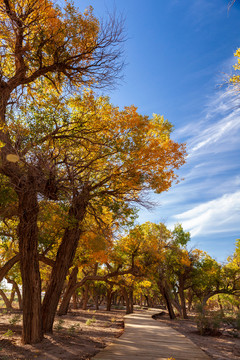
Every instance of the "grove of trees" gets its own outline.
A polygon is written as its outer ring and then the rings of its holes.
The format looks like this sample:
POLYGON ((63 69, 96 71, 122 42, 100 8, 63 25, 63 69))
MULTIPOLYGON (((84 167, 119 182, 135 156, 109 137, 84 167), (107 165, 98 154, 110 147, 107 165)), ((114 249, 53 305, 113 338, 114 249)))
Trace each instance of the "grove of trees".
POLYGON ((55 314, 63 315, 67 312, 71 298, 75 307, 81 297, 82 307, 86 308, 90 296, 96 307, 104 300, 109 311, 113 302, 124 301, 127 312, 132 312, 134 302, 142 305, 144 298, 148 305, 166 303, 171 319, 175 317, 176 309, 183 317, 187 318, 187 308, 196 298, 204 305, 210 297, 216 294, 236 295, 239 290, 239 244, 232 259, 224 267, 199 250, 188 250, 187 245, 191 236, 178 224, 172 232, 163 224, 146 223, 135 227, 136 204, 148 205, 145 194, 150 190, 160 193, 168 190, 177 179, 176 171, 185 161, 185 144, 179 144, 171 139, 172 124, 159 115, 155 115, 151 118, 140 114, 135 106, 127 106, 121 110, 116 106, 112 105, 108 97, 95 95, 94 89, 112 85, 122 75, 123 20, 112 15, 105 24, 95 17, 91 7, 82 13, 69 2, 62 9, 49 0, 0 0, 0 242, 1 261, 0 280, 5 278, 12 287, 12 293, 9 299, 2 289, 0 293, 7 307, 11 308, 15 292, 18 297, 19 307, 23 312, 23 327, 22 340, 24 344, 41 342, 45 333, 52 332, 55 314))
POLYGON ((142 193, 149 188, 159 192, 167 190, 176 178, 174 171, 184 163, 185 147, 170 140, 171 124, 156 114, 152 119, 139 114, 134 106, 120 110, 112 105, 107 98, 97 97, 85 87, 110 85, 119 76, 122 65, 121 57, 123 36, 122 21, 112 16, 107 23, 100 23, 90 8, 82 14, 70 2, 62 9, 49 1, 14 1, 2 0, 0 4, 0 47, 1 51, 0 86, 0 126, 1 158, 0 166, 2 199, 1 206, 3 222, 10 230, 16 253, 2 268, 3 277, 12 264, 19 260, 22 280, 23 343, 33 343, 41 341, 45 332, 51 332, 54 318, 67 274, 74 260, 80 239, 93 226, 98 227, 103 236, 113 227, 127 220, 132 211, 133 203, 142 201, 142 193), (40 263, 51 249, 55 249, 50 278, 46 286, 44 300, 41 299, 42 287, 40 263), (51 224, 42 220, 45 216, 51 218, 51 224), (40 223, 45 233, 41 240, 40 223))

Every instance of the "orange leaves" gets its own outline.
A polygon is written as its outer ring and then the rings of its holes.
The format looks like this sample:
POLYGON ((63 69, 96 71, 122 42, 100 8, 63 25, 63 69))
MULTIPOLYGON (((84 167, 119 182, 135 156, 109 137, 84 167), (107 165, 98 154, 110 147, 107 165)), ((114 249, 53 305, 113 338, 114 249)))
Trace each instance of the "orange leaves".
POLYGON ((81 71, 81 69, 86 68, 93 59, 92 55, 99 45, 97 41, 99 33, 99 22, 92 12, 92 8, 90 8, 82 14, 70 2, 66 1, 66 6, 62 10, 51 1, 47 0, 10 0, 7 2, 0 0, 0 15, 2 20, 0 24, 1 71, 5 81, 14 81, 14 87, 23 84, 29 84, 40 77, 47 79, 48 86, 58 87, 59 89, 71 79, 72 84, 79 85, 86 83, 90 84, 94 79, 94 72, 81 71), (83 82, 83 72, 86 77, 83 82))
POLYGON ((68 124, 68 128, 62 130, 62 135, 66 136, 66 141, 61 141, 61 153, 65 147, 68 152, 70 145, 72 149, 73 159, 77 167, 81 165, 85 167, 88 178, 94 185, 93 186, 104 191, 115 191, 122 196, 128 195, 132 200, 137 199, 142 189, 151 189, 161 192, 167 190, 176 179, 175 170, 184 163, 185 149, 184 145, 176 143, 170 139, 171 124, 160 116, 154 115, 153 119, 140 115, 134 106, 127 107, 122 110, 110 104, 108 98, 101 97, 95 98, 92 92, 85 92, 83 96, 74 98, 69 100, 71 118, 68 124), (88 162, 89 166, 84 165, 88 162))

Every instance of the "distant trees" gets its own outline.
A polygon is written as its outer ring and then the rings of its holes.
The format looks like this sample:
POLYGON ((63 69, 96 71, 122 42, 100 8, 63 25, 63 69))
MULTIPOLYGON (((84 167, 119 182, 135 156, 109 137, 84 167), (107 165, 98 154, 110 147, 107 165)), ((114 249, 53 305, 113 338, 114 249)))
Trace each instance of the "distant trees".
MULTIPOLYGON (((237 241, 234 255, 223 265, 219 264, 207 254, 197 249, 189 250, 186 246, 189 240, 189 233, 184 231, 181 225, 177 224, 173 231, 168 230, 164 224, 147 223, 136 226, 130 230, 128 234, 113 241, 112 235, 118 221, 109 222, 107 227, 101 229, 94 218, 88 218, 88 214, 83 225, 84 230, 80 237, 74 259, 68 272, 58 300, 58 315, 66 314, 71 300, 74 307, 79 306, 79 296, 81 300, 81 305, 85 310, 89 301, 97 308, 104 299, 107 311, 111 309, 112 304, 119 305, 124 303, 127 313, 132 313, 134 304, 153 307, 160 304, 165 304, 172 319, 176 316, 176 311, 182 318, 187 318, 187 308, 201 304, 203 317, 208 300, 217 295, 229 295, 230 299, 218 297, 219 304, 229 302, 238 304, 237 300, 240 290, 239 245, 237 241), (236 296, 236 301, 231 297, 236 296)), ((39 258, 41 262, 40 269, 42 284, 42 290, 47 291, 51 280, 49 269, 53 268, 56 262, 56 257, 61 239, 56 234, 51 238, 55 225, 61 235, 65 225, 60 223, 65 219, 63 215, 56 210, 59 204, 53 203, 57 205, 54 212, 45 209, 39 216, 40 220, 46 219, 39 230, 39 258), (46 241, 49 234, 52 246, 46 241)), ((17 283, 21 283, 19 271, 19 267, 14 267, 8 273, 7 280, 13 285, 11 297, 7 297, 3 288, 0 294, 5 302, 7 307, 11 307, 14 291, 18 291, 17 283)), ((0 249, 6 257, 11 256, 11 244, 6 235, 6 242, 1 243, 0 249)), ((105 213, 105 225, 107 225, 107 219, 110 214, 105 213)), ((19 306, 21 306, 21 293, 19 297, 19 306)))
POLYGON ((160 295, 168 310, 170 318, 175 319, 175 309, 183 318, 187 318, 187 303, 189 308, 196 302, 200 303, 203 311, 208 300, 215 295, 219 294, 240 295, 240 269, 238 260, 238 243, 233 258, 229 258, 227 264, 222 265, 201 250, 195 249, 187 249, 187 245, 190 239, 190 234, 184 231, 181 225, 177 224, 173 231, 168 230, 164 224, 156 224, 148 222, 132 229, 127 236, 121 239, 116 248, 123 258, 127 261, 134 258, 134 263, 137 268, 137 272, 135 274, 139 280, 134 280, 134 292, 136 288, 138 281, 150 281, 152 290, 157 285, 160 295))

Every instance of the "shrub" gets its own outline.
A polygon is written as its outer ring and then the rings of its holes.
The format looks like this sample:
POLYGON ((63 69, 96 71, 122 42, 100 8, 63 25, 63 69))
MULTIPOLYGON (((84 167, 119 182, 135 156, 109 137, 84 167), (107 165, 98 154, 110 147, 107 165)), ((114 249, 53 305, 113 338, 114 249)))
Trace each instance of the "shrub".
POLYGON ((55 328, 58 332, 59 331, 63 329, 64 320, 62 319, 61 318, 55 326, 55 328))
POLYGON ((3 336, 9 337, 13 336, 13 331, 9 329, 8 329, 6 333, 3 334, 3 336))
POLYGON ((197 318, 197 327, 199 332, 202 336, 206 335, 215 336, 220 334, 220 329, 223 319, 221 312, 211 312, 207 313, 200 313, 197 318))
POLYGON ((88 326, 92 326, 91 325, 96 322, 96 319, 93 315, 92 319, 88 319, 86 322, 87 327, 88 326))
POLYGON ((75 325, 71 325, 68 329, 68 333, 71 335, 72 335, 79 329, 80 325, 81 324, 73 324, 75 325))
POLYGON ((231 325, 229 326, 233 328, 233 329, 237 331, 238 330, 240 330, 240 311, 235 315, 237 316, 226 317, 225 320, 226 324, 231 325))

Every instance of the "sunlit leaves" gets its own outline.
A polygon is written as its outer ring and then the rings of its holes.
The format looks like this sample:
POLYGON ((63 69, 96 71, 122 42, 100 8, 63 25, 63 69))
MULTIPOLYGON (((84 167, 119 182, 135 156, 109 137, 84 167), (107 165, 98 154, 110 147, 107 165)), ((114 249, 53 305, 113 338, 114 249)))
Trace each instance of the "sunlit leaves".
POLYGON ((230 84, 231 83, 239 89, 240 78, 240 74, 239 76, 238 72, 240 69, 240 48, 238 48, 235 53, 234 55, 237 59, 237 62, 233 67, 235 71, 235 73, 231 76, 230 80, 230 84))

